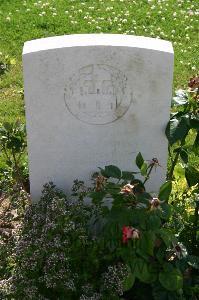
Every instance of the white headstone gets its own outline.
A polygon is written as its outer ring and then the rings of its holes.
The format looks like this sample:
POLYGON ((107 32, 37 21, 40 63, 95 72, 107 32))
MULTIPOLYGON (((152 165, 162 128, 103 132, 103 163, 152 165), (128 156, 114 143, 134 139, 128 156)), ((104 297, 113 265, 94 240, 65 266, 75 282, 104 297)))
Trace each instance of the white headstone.
POLYGON ((70 190, 74 179, 89 181, 92 174, 97 171, 97 167, 113 164, 126 171, 135 170, 134 159, 140 151, 146 160, 156 157, 162 166, 152 173, 149 183, 149 191, 156 191, 165 179, 167 164, 167 141, 164 133, 166 125, 169 119, 170 103, 172 91, 173 61, 173 49, 170 42, 151 38, 122 35, 102 34, 81 34, 47 38, 26 42, 23 51, 23 59, 28 145, 31 191, 32 199, 37 200, 40 196, 43 185, 51 180, 60 188, 66 191, 70 190))

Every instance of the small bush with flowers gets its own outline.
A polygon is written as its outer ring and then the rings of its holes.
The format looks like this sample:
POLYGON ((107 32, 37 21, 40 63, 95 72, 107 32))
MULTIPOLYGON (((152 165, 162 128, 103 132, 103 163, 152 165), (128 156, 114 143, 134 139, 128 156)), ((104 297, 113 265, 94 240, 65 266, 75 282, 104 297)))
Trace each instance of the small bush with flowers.
POLYGON ((21 236, 13 252, 14 265, 11 277, 7 280, 2 280, 0 296, 4 299, 58 299, 79 300, 138 299, 196 299, 191 284, 191 270, 197 267, 193 257, 188 254, 184 246, 178 242, 174 234, 167 224, 171 214, 171 206, 167 203, 171 190, 171 181, 167 181, 161 187, 157 197, 153 197, 145 191, 144 183, 148 180, 153 169, 159 165, 158 161, 155 157, 151 162, 147 163, 139 152, 135 161, 144 178, 143 182, 134 178, 135 172, 121 171, 118 167, 110 165, 101 170, 94 178, 95 183, 93 188, 86 188, 83 182, 75 181, 70 199, 50 183, 45 186, 41 200, 37 203, 29 206, 26 212, 21 236))

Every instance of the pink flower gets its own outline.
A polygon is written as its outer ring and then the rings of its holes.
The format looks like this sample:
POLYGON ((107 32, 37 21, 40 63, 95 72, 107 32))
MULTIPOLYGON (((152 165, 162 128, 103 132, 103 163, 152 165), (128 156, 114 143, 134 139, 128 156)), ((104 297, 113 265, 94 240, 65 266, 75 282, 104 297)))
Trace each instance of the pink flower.
POLYGON ((123 243, 127 243, 129 239, 139 239, 140 237, 140 231, 138 229, 128 226, 123 226, 122 233, 123 231, 123 243))

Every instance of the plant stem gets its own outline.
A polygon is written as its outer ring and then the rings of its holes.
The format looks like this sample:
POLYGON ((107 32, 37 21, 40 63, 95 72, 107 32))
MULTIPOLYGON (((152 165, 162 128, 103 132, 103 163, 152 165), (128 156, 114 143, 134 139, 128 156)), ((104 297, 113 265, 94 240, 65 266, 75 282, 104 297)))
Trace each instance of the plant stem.
POLYGON ((169 154, 172 164, 173 164, 172 154, 171 153, 171 149, 169 145, 168 150, 169 154))
POLYGON ((171 168, 167 176, 167 180, 172 180, 175 167, 178 161, 181 149, 178 149, 177 153, 176 151, 176 155, 173 161, 172 162, 171 168))
MULTIPOLYGON (((175 167, 178 161, 181 150, 185 143, 186 135, 181 141, 179 149, 176 152, 176 154, 173 161, 171 157, 171 159, 172 163, 171 168, 167 175, 167 180, 171 180, 173 179, 173 175, 175 167)), ((170 151, 169 150, 169 155, 171 155, 170 151)))
POLYGON ((149 170, 147 174, 143 183, 144 185, 148 180, 154 166, 154 164, 150 164, 152 165, 149 167, 149 170))
POLYGON ((21 175, 21 173, 19 169, 18 163, 14 152, 12 148, 12 153, 14 161, 16 171, 17 175, 17 179, 18 183, 22 186, 25 191, 26 191, 26 187, 25 187, 23 179, 21 175))

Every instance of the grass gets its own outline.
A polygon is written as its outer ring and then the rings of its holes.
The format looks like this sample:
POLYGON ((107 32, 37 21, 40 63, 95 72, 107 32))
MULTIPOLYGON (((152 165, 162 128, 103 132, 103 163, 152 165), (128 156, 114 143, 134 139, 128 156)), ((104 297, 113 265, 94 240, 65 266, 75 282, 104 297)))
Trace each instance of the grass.
POLYGON ((80 33, 115 33, 139 35, 154 37, 159 37, 173 42, 175 57, 174 88, 183 87, 192 75, 196 74, 196 68, 198 61, 198 13, 197 1, 175 1, 171 0, 159 1, 151 0, 147 1, 141 0, 134 1, 130 0, 100 0, 96 1, 58 0, 30 0, 26 1, 20 0, 0 0, 0 61, 4 60, 6 55, 17 60, 15 64, 11 66, 10 71, 0 77, 0 121, 5 120, 12 120, 18 118, 24 119, 23 99, 20 95, 20 91, 23 87, 22 68, 22 49, 25 41, 38 38, 58 35, 80 33))

